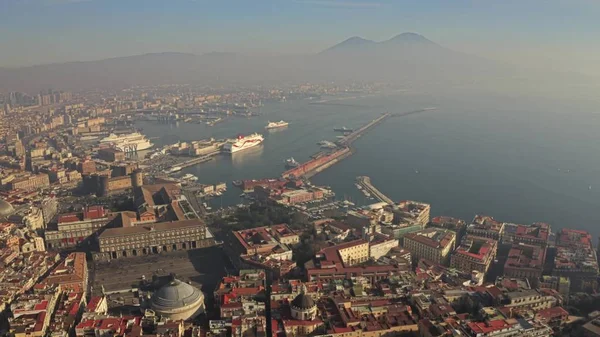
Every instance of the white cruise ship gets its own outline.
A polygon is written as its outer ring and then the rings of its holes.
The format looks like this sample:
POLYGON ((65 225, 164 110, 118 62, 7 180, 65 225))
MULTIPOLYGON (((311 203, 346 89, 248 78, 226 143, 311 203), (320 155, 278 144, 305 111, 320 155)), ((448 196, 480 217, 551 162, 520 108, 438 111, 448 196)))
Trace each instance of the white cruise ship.
POLYGON ((239 136, 235 141, 226 143, 223 148, 224 151, 228 153, 233 153, 241 151, 258 145, 262 143, 264 139, 263 135, 256 133, 246 136, 239 136))
POLYGON ((153 145, 144 135, 138 132, 123 134, 118 135, 112 134, 100 140, 100 144, 109 144, 116 148, 121 150, 125 152, 133 152, 145 150, 151 148, 153 145))
POLYGON ((290 124, 289 123, 282 120, 278 122, 268 122, 267 127, 266 125, 265 129, 272 129, 286 127, 290 124))

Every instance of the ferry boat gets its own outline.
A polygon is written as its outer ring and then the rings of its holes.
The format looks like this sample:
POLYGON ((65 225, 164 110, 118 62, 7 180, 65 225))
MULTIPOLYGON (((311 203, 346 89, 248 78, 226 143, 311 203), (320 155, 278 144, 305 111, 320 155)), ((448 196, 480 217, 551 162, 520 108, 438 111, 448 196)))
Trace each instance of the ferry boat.
POLYGON ((150 148, 154 146, 145 136, 138 132, 132 132, 134 133, 120 134, 111 134, 107 137, 100 140, 100 144, 112 145, 114 147, 124 152, 133 152, 145 150, 150 148))
POLYGON ((322 148, 325 148, 330 149, 337 148, 337 145, 332 142, 328 141, 321 141, 317 144, 322 148))
POLYGON ((290 124, 289 123, 282 120, 278 122, 268 122, 267 127, 266 125, 265 129, 273 129, 286 127, 290 124))
POLYGON ((285 164, 286 168, 294 168, 299 166, 300 164, 292 157, 285 161, 285 164))
POLYGON ((223 148, 224 152, 229 153, 235 153, 261 144, 264 140, 263 135, 256 133, 246 136, 239 135, 238 138, 234 141, 226 143, 223 148))

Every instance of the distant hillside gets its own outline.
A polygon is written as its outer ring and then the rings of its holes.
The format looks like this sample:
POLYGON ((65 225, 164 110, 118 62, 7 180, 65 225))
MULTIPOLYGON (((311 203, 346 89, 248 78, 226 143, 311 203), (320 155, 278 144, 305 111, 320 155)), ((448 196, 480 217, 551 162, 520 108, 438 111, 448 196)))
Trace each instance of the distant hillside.
POLYGON ((232 53, 212 53, 201 55, 182 53, 162 53, 113 58, 104 60, 43 65, 12 69, 0 68, 0 91, 4 92, 17 90, 33 93, 50 88, 61 90, 79 90, 101 88, 123 88, 135 85, 168 84, 267 84, 304 81, 383 81, 405 85, 420 83, 428 85, 434 83, 442 87, 487 81, 494 84, 495 78, 519 75, 514 69, 443 47, 416 33, 403 33, 385 41, 377 42, 358 37, 352 37, 315 55, 267 57, 262 58, 232 53))

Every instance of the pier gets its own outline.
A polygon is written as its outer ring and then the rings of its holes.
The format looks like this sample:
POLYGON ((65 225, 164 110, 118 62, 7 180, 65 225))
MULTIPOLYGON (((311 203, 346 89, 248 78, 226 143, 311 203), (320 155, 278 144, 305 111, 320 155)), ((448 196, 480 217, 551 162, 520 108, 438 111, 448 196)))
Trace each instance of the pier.
POLYGON ((374 197, 382 202, 384 202, 388 204, 394 204, 393 200, 388 197, 372 185, 370 177, 366 176, 361 176, 357 177, 357 183, 364 188, 364 190, 371 194, 374 197))
POLYGON ((344 145, 348 146, 357 139, 363 134, 371 128, 378 125, 390 117, 400 117, 423 112, 428 111, 434 110, 437 108, 426 108, 407 112, 393 113, 386 112, 377 118, 357 129, 352 132, 336 142, 339 145, 344 145))
POLYGON ((378 117, 360 128, 355 130, 341 139, 336 142, 340 145, 349 145, 371 128, 379 124, 391 116, 393 115, 387 112, 378 117))
MULTIPOLYGON (((339 147, 337 150, 327 153, 322 151, 312 156, 312 159, 295 168, 285 171, 282 175, 283 178, 309 178, 319 173, 353 154, 354 150, 351 145, 356 140, 363 134, 373 127, 378 125, 390 117, 396 117, 405 116, 431 110, 435 110, 435 108, 426 108, 418 110, 400 113, 391 113, 387 112, 352 132, 336 142, 339 147)), ((382 193, 381 196, 386 197, 382 193)))
POLYGON ((189 167, 194 165, 212 160, 213 160, 213 157, 221 153, 219 149, 215 151, 202 156, 185 161, 181 162, 178 162, 174 164, 170 167, 165 170, 171 170, 175 168, 179 168, 178 170, 172 171, 174 172, 178 171, 184 168, 189 167))

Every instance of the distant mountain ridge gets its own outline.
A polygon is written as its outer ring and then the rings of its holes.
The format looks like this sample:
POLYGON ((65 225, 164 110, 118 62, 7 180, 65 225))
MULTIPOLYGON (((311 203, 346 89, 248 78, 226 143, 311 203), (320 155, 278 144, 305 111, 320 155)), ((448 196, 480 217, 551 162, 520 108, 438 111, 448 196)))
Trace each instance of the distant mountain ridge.
POLYGON ((385 81, 391 83, 434 83, 467 81, 473 83, 482 79, 488 80, 494 76, 507 74, 506 69, 498 70, 497 64, 443 47, 419 34, 410 32, 397 35, 387 40, 378 42, 355 36, 347 39, 317 54, 307 55, 261 57, 241 54, 216 52, 199 55, 187 53, 171 52, 156 53, 105 59, 101 60, 41 65, 12 69, 0 68, 0 92, 19 91, 34 93, 51 88, 59 90, 116 89, 129 87, 134 85, 179 84, 221 85, 232 84, 274 84, 293 81, 385 81))
POLYGON ((363 37, 355 36, 351 37, 321 52, 321 54, 343 51, 356 51, 382 47, 401 46, 416 46, 420 45, 435 46, 442 48, 442 47, 421 35, 413 32, 406 32, 397 35, 387 40, 378 42, 362 38, 363 37))

